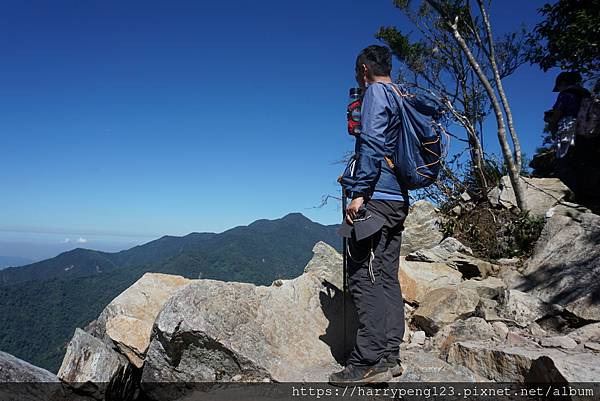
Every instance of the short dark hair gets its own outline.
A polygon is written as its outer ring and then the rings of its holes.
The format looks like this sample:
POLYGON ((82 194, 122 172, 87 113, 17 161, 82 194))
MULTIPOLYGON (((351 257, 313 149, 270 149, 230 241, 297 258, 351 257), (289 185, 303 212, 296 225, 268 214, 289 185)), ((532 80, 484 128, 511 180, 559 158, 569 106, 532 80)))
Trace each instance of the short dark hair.
POLYGON ((372 74, 376 76, 388 76, 391 74, 392 66, 392 57, 390 49, 386 46, 372 45, 363 49, 358 55, 356 61, 356 66, 358 67, 363 64, 367 65, 372 74))

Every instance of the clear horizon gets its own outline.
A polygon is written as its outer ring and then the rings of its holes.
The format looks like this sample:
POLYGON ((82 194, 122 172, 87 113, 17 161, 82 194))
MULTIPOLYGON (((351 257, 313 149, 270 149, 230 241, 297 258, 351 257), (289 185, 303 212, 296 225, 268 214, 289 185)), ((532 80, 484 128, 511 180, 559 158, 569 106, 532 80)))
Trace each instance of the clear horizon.
MULTIPOLYGON (((252 4, 240 0, 217 5, 190 1, 163 3, 155 1, 86 3, 64 0, 50 3, 36 0, 28 2, 6 2, 0 5, 0 48, 4 56, 0 81, 2 87, 0 129, 3 144, 0 162, 0 184, 5 190, 0 200, 0 255, 15 256, 5 250, 25 249, 27 243, 39 243, 37 254, 63 245, 104 243, 107 247, 130 243, 131 238, 157 238, 163 235, 184 235, 191 232, 220 232, 261 219, 275 219, 296 211, 323 225, 340 223, 341 207, 333 200, 319 209, 323 195, 338 196, 337 178, 344 166, 334 163, 353 147, 352 139, 345 132, 345 110, 348 87, 355 86, 353 62, 359 49, 377 42, 373 36, 380 26, 396 25, 408 31, 414 31, 389 0, 373 2, 367 7, 356 1, 285 3, 269 1, 252 4)), ((545 72, 526 64, 504 82, 525 153, 530 156, 541 143, 543 111, 552 106, 555 96, 551 91, 556 71, 545 72)), ((545 1, 518 2, 514 0, 494 4, 490 12, 496 35, 525 25, 531 27, 540 20, 536 11, 545 1)), ((493 117, 484 124, 487 152, 499 154, 493 117)), ((455 127, 452 132, 465 136, 455 127)))

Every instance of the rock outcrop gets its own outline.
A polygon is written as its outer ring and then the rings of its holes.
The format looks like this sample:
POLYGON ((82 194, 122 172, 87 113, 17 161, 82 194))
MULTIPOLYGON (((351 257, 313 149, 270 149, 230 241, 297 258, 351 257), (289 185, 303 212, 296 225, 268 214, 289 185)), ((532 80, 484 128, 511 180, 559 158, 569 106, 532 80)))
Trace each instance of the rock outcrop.
POLYGON ((77 328, 73 337, 69 343, 63 362, 58 373, 58 377, 82 393, 90 395, 100 399, 116 397, 126 400, 132 397, 139 377, 126 357, 107 345, 106 343, 82 330, 77 328))
MULTIPOLYGON (((572 193, 567 186, 558 179, 554 178, 531 178, 521 177, 523 187, 530 212, 537 217, 544 217, 547 211, 554 206, 572 197, 572 193)), ((492 190, 488 195, 488 199, 493 206, 502 206, 510 209, 517 207, 514 191, 508 175, 501 178, 500 186, 492 190)))
MULTIPOLYGON (((223 382, 325 382, 331 372, 339 369, 352 348, 357 327, 356 312, 349 294, 342 294, 342 255, 321 241, 313 247, 313 256, 300 277, 276 280, 269 286, 204 279, 189 280, 179 276, 148 273, 113 300, 85 330, 76 329, 57 377, 0 353, 0 380, 40 378, 66 385, 84 398, 133 400, 140 394, 148 400, 180 399, 186 395, 188 384, 200 384, 204 392, 223 382), (346 305, 346 343, 342 309, 346 305), (6 376, 5 366, 13 370, 6 376)), ((453 238, 442 238, 440 213, 428 202, 416 202, 406 220, 399 274, 404 300, 407 326, 401 351, 405 372, 395 382, 460 382, 483 381, 524 382, 600 382, 600 250, 600 217, 578 207, 571 208, 563 199, 569 195, 557 182, 528 180, 527 195, 537 215, 546 215, 547 221, 532 256, 522 268, 519 259, 505 259, 492 263, 475 258, 470 249, 453 238)), ((507 185, 497 190, 496 205, 510 207, 512 199, 507 185)))
POLYGON ((0 351, 0 383, 11 382, 33 382, 56 383, 61 382, 57 376, 50 372, 13 356, 13 355, 0 351))
POLYGON ((412 252, 406 256, 406 261, 417 262, 442 263, 460 272, 464 278, 481 277, 485 278, 498 271, 499 268, 488 262, 472 256, 472 251, 457 240, 451 237, 445 239, 439 244, 429 249, 422 249, 412 252))
POLYGON ((156 319, 153 338, 144 364, 142 382, 173 381, 326 381, 328 373, 341 367, 335 359, 343 353, 341 312, 342 293, 333 283, 341 279, 341 257, 334 249, 323 243, 318 243, 314 250, 317 259, 333 259, 338 263, 322 266, 315 261, 308 265, 303 275, 291 280, 282 280, 276 285, 268 287, 249 284, 208 280, 200 280, 185 287, 168 301, 156 319))
POLYGON ((441 213, 429 202, 422 200, 411 205, 409 213, 404 224, 404 229, 401 247, 401 255, 406 255, 412 252, 422 249, 428 249, 433 247, 440 243, 444 237, 441 230, 442 220, 441 213))
POLYGON ((60 379, 54 374, 44 369, 33 365, 10 354, 0 351, 0 400, 13 401, 65 401, 69 400, 86 401, 90 401, 91 399, 82 395, 76 394, 67 386, 64 386, 60 379))
POLYGON ((589 213, 583 213, 576 219, 561 215, 553 215, 547 222, 537 243, 532 257, 528 261, 524 273, 524 281, 517 289, 537 296, 547 303, 560 304, 569 312, 586 321, 600 321, 600 261, 600 216, 589 213))
POLYGON ((488 379, 501 382, 518 382, 522 383, 527 381, 536 382, 594 382, 600 379, 600 356, 589 352, 568 352, 557 349, 509 346, 488 341, 462 341, 453 344, 448 353, 448 362, 464 366, 473 372, 488 379))
POLYGON ((106 306, 94 324, 90 326, 90 333, 96 337, 104 339, 107 343, 116 345, 122 353, 128 357, 132 364, 138 368, 142 366, 146 351, 150 343, 150 339, 154 322, 159 312, 163 307, 165 303, 177 290, 193 281, 180 276, 157 273, 146 273, 131 286, 124 291, 106 306))
POLYGON ((407 261, 405 257, 401 257, 399 272, 399 278, 404 299, 411 303, 418 303, 422 301, 424 296, 435 289, 446 287, 450 285, 460 283, 462 279, 462 274, 458 271, 444 263, 434 263, 414 261, 407 261))
POLYGON ((464 319, 473 316, 479 302, 480 298, 477 292, 473 289, 457 286, 436 289, 428 293, 424 300, 415 311, 413 315, 413 320, 416 325, 424 330, 429 336, 433 335, 444 326, 453 322, 459 319, 464 319))

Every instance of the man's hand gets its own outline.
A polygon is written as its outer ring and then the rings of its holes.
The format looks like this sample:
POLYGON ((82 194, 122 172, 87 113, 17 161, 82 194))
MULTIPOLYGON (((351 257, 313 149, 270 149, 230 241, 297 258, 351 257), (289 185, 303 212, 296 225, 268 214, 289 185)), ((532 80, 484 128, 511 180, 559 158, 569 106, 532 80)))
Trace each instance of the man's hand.
POLYGON ((353 199, 346 209, 346 222, 351 225, 353 224, 353 219, 355 218, 357 213, 359 209, 363 204, 364 202, 364 198, 362 197, 358 197, 354 199, 353 199))

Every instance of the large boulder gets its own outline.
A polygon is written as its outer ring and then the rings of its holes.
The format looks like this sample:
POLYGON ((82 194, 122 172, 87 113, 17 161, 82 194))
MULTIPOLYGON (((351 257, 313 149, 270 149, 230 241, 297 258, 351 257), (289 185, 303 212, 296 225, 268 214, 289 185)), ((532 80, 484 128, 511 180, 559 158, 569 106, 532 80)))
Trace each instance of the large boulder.
POLYGON ((443 263, 452 268, 460 272, 465 278, 480 277, 488 277, 500 268, 486 261, 473 257, 471 249, 466 247, 457 240, 449 236, 437 245, 429 249, 422 249, 409 253, 406 257, 406 261, 418 262, 443 263))
POLYGON ((420 200, 411 205, 409 212, 405 220, 401 246, 401 255, 406 255, 417 250, 432 248, 441 242, 444 236, 441 230, 442 221, 442 217, 438 209, 430 203, 424 200, 420 200))
POLYGON ((118 348, 136 367, 141 368, 150 340, 153 325, 157 315, 167 301, 177 290, 194 281, 181 276, 157 273, 145 273, 141 278, 110 302, 103 310, 90 331, 95 336, 103 339, 108 343, 114 343, 118 348))
POLYGON ((461 341, 454 344, 449 348, 448 363, 464 366, 480 376, 493 380, 503 382, 517 382, 522 383, 527 381, 540 382, 600 382, 600 355, 570 351, 565 351, 553 348, 537 348, 529 346, 512 346, 489 341, 461 341))
POLYGON ((501 298, 501 303, 498 308, 499 315, 511 321, 521 327, 526 327, 532 323, 547 316, 551 316, 561 312, 560 307, 545 302, 533 295, 516 290, 506 290, 501 298))
POLYGON ((425 295, 435 289, 445 287, 452 284, 457 284, 461 282, 462 278, 462 274, 444 263, 434 263, 414 261, 407 261, 405 257, 401 257, 399 272, 399 279, 404 299, 411 303, 419 303, 425 295))
POLYGON ((460 287, 473 289, 477 292, 480 297, 490 299, 492 300, 498 298, 505 293, 506 284, 503 281, 495 277, 489 277, 485 279, 471 279, 460 282, 460 287))
POLYGON ((444 359, 451 345, 458 341, 475 340, 488 340, 498 336, 493 326, 480 317, 473 317, 463 320, 458 320, 442 328, 432 339, 432 344, 444 359))
POLYGON ((139 376, 127 358, 101 340, 80 329, 76 328, 73 336, 68 345, 65 355, 58 373, 59 378, 84 394, 89 394, 101 399, 115 397, 125 400, 132 399, 139 376))
MULTIPOLYGON (((152 386, 152 382, 271 381, 326 381, 331 372, 342 367, 338 363, 344 356, 343 333, 341 279, 342 258, 333 248, 321 242, 313 248, 315 255, 301 276, 290 280, 279 280, 269 287, 243 283, 208 280, 199 280, 183 288, 168 300, 155 322, 153 336, 143 367, 142 386, 151 399, 160 399, 167 395, 159 393, 160 389, 152 386)), ((349 327, 356 327, 352 321, 353 315, 349 309, 349 327)), ((348 330, 349 340, 353 339, 355 329, 348 330)))
POLYGON ((407 382, 413 385, 417 383, 436 382, 440 383, 445 382, 475 382, 482 381, 482 378, 462 366, 454 366, 439 358, 433 353, 418 349, 401 350, 401 355, 402 365, 406 368, 402 375, 392 380, 394 382, 407 382))
POLYGON ((42 382, 46 383, 59 382, 58 376, 44 369, 33 365, 10 354, 0 351, 0 383, 11 382, 42 382))
POLYGON ((579 343, 594 342, 600 342, 600 323, 593 323, 578 328, 568 333, 568 336, 574 340, 579 343))
POLYGON ((459 286, 453 286, 436 289, 428 293, 417 309, 414 312, 412 317, 414 324, 424 330, 428 335, 432 336, 444 326, 453 322, 458 319, 464 319, 473 316, 480 301, 480 297, 475 289, 469 288, 463 288, 459 286))
POLYGON ((44 369, 33 365, 10 354, 0 351, 0 400, 36 401, 43 400, 66 400, 69 393, 65 391, 58 377, 54 374, 44 369))
MULTIPOLYGON (((556 178, 532 178, 520 177, 522 186, 528 207, 532 215, 543 218, 548 210, 562 201, 572 197, 572 193, 566 185, 556 178)), ((491 191, 488 195, 488 199, 492 205, 500 205, 510 209, 517 206, 516 199, 512 185, 508 176, 504 176, 501 180, 498 188, 491 191)))
POLYGON ((534 294, 546 302, 560 304, 571 313, 586 321, 600 321, 600 261, 600 216, 589 213, 583 213, 576 219, 561 215, 553 215, 547 222, 535 247, 533 255, 528 261, 524 273, 524 280, 516 289, 534 294))

